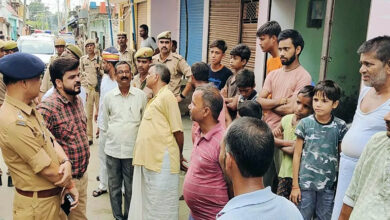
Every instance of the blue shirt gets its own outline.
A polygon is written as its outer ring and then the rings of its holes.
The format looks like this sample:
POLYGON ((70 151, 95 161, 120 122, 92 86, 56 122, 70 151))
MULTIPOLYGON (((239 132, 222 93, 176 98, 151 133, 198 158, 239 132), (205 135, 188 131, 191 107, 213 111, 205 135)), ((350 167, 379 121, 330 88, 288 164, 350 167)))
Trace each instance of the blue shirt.
POLYGON ((225 206, 217 215, 216 219, 221 220, 230 220, 245 219, 258 220, 262 219, 266 220, 268 219, 279 220, 277 219, 283 220, 287 219, 292 220, 302 220, 303 218, 296 206, 291 202, 285 198, 277 195, 271 192, 271 188, 267 186, 267 188, 249 193, 243 194, 235 197, 228 202, 225 206))

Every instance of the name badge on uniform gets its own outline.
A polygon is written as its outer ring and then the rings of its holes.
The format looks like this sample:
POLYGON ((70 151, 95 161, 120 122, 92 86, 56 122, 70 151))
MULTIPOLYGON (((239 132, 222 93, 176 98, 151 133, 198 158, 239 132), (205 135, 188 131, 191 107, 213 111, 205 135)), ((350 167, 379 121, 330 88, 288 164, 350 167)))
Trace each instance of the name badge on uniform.
POLYGON ((18 120, 16 120, 16 124, 22 126, 26 126, 26 122, 24 117, 20 111, 17 113, 17 116, 18 120))

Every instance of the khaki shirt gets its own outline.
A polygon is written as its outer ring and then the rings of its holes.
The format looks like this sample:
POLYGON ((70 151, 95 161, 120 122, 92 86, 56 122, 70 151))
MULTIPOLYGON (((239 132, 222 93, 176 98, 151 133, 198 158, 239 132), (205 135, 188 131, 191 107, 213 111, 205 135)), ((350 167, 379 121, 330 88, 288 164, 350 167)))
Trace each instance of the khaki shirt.
POLYGON ((57 54, 55 55, 53 55, 50 59, 49 65, 46 67, 43 78, 41 83, 40 90, 41 93, 46 93, 49 89, 53 87, 53 85, 51 79, 50 72, 49 70, 51 65, 55 59, 59 57, 57 54))
POLYGON ((120 56, 119 61, 124 61, 128 62, 131 67, 131 73, 132 71, 133 75, 136 75, 137 71, 135 64, 134 56, 135 52, 135 51, 129 48, 128 48, 123 52, 125 53, 120 52, 120 49, 118 49, 120 56))
POLYGON ((142 90, 143 91, 144 91, 147 96, 148 100, 150 100, 153 96, 153 91, 149 88, 146 86, 146 79, 142 82, 141 83, 140 74, 138 74, 135 76, 134 77, 131 82, 131 85, 137 88, 142 90))
POLYGON ((0 72, 0 105, 2 105, 4 101, 6 90, 6 85, 5 85, 3 80, 3 76, 0 72))
POLYGON ((89 86, 95 88, 97 84, 97 72, 102 75, 104 74, 102 66, 102 58, 97 55, 96 54, 92 60, 90 60, 88 55, 85 55, 80 58, 80 70, 81 84, 84 88, 88 88, 89 86), (95 65, 97 64, 99 65, 99 69, 97 71, 95 65))
POLYGON ((168 86, 175 96, 179 95, 180 94, 180 90, 181 82, 183 76, 187 79, 187 83, 191 81, 191 76, 192 74, 190 66, 187 63, 183 57, 178 54, 172 53, 170 53, 167 58, 163 61, 160 57, 160 53, 152 57, 154 65, 155 64, 165 64, 168 68, 169 69, 171 74, 171 78, 169 83, 168 86))
POLYGON ((38 174, 40 172, 47 167, 53 162, 59 166, 59 159, 54 149, 53 141, 55 139, 45 126, 42 116, 37 112, 35 104, 28 105, 18 100, 6 95, 5 101, 3 105, 0 109, 0 145, 4 160, 10 171, 15 187, 25 191, 38 191, 56 188, 56 186, 38 174))
POLYGON ((142 166, 157 173, 161 171, 162 164, 165 151, 168 151, 170 159, 170 163, 171 173, 179 173, 180 169, 180 153, 179 148, 173 133, 179 131, 183 131, 181 116, 177 100, 167 86, 163 86, 158 92, 155 97, 150 100, 147 105, 139 129, 134 149, 133 165, 137 165, 142 166))

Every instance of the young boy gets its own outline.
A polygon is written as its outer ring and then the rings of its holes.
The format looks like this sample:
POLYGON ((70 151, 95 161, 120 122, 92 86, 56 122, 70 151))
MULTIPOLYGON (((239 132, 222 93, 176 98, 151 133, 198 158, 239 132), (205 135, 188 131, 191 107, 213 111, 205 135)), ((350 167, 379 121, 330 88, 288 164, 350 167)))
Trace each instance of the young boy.
POLYGON ((209 82, 210 82, 214 83, 216 87, 220 90, 224 87, 227 79, 233 74, 231 70, 226 67, 222 64, 221 65, 221 60, 224 58, 227 48, 226 44, 224 40, 216 40, 209 45, 210 51, 210 58, 211 64, 210 62, 209 78, 209 82))
POLYGON ((284 197, 288 199, 290 195, 292 186, 292 166, 294 147, 296 137, 294 133, 297 125, 301 119, 307 117, 313 113, 312 103, 312 99, 314 94, 314 87, 310 85, 304 87, 298 92, 297 97, 296 103, 294 107, 294 113, 287 115, 282 118, 279 126, 273 131, 275 138, 275 147, 278 147, 282 152, 281 168, 278 175, 279 179, 278 183, 277 194, 284 197))
POLYGON ((282 67, 282 64, 279 56, 278 43, 278 36, 281 31, 281 28, 278 22, 274 21, 269 21, 264 24, 258 29, 256 34, 259 39, 260 44, 259 42, 261 48, 263 52, 268 53, 270 53, 271 57, 267 60, 266 69, 266 74, 267 74, 272 71, 278 69, 282 67))
POLYGON ((239 94, 238 93, 238 89, 236 85, 236 76, 240 70, 244 69, 244 68, 248 62, 251 54, 249 47, 244 44, 238 44, 231 50, 230 55, 231 55, 230 62, 231 69, 233 70, 233 75, 228 78, 224 87, 221 92, 221 95, 225 98, 225 102, 228 108, 231 118, 234 119, 236 115, 236 110, 237 104, 234 103, 235 100, 236 102, 238 97, 234 97, 239 94))
POLYGON ((305 220, 311 220, 315 213, 318 219, 330 219, 332 213, 334 196, 337 177, 338 161, 340 150, 340 144, 347 130, 346 123, 337 117, 333 116, 332 111, 338 107, 341 92, 339 86, 334 82, 330 80, 320 81, 315 87, 314 90, 313 104, 314 114, 302 119, 298 124, 295 133, 297 137, 294 151, 293 162, 293 184, 290 198, 298 207, 305 220))
POLYGON ((238 109, 243 102, 247 100, 251 100, 256 101, 257 97, 257 93, 255 89, 255 77, 254 72, 247 69, 243 69, 237 74, 236 79, 236 83, 239 93, 237 108, 238 109))
POLYGON ((256 101, 248 100, 246 100, 239 106, 238 111, 237 117, 252 117, 257 118, 261 120, 262 118, 262 108, 260 104, 256 101))

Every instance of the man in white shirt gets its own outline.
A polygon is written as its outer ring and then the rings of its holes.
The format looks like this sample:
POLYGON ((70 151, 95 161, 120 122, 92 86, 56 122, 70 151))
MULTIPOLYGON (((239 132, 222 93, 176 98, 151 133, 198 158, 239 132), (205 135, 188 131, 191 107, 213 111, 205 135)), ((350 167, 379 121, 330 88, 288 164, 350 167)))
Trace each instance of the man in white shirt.
MULTIPOLYGON (((98 112, 97 110, 94 117, 98 125, 98 129, 97 136, 100 132, 100 128, 101 130, 103 126, 103 119, 102 115, 103 109, 103 101, 106 94, 118 86, 116 79, 116 75, 115 66, 119 60, 119 53, 115 47, 109 47, 103 51, 102 55, 103 61, 103 69, 105 74, 103 75, 100 88, 100 96, 98 112)), ((92 196, 97 197, 107 192, 108 182, 106 162, 106 155, 104 151, 104 144, 106 139, 105 135, 101 134, 99 140, 99 160, 100 164, 99 173, 99 180, 100 182, 97 190, 94 190, 92 196)))
POLYGON ((106 94, 103 100, 103 124, 101 131, 106 138, 104 145, 104 151, 107 156, 106 161, 108 177, 108 186, 112 211, 115 219, 127 219, 132 191, 133 168, 132 164, 133 150, 139 127, 145 107, 147 102, 147 98, 145 94, 142 90, 130 86, 130 82, 132 77, 131 68, 129 64, 125 61, 121 61, 116 64, 116 80, 119 86, 106 94), (122 194, 121 190, 122 182, 124 183, 124 211, 122 211, 122 194))

